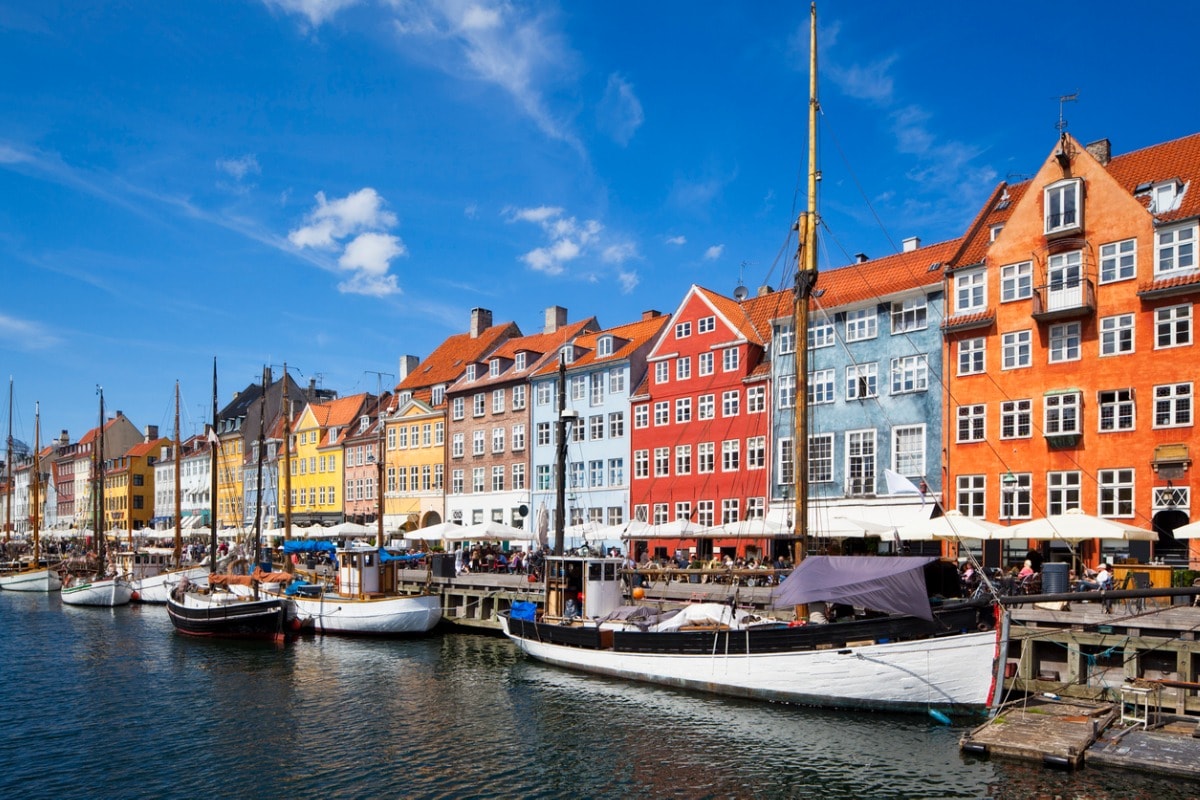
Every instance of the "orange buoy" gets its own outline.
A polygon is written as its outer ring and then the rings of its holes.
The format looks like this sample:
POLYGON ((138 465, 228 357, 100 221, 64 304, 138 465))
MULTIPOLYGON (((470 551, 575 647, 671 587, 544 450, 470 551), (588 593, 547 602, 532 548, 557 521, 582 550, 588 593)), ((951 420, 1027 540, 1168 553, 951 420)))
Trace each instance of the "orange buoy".
POLYGON ((137 591, 133 591, 131 594, 131 600, 135 601, 140 601, 140 593, 137 591))
POLYGON ((635 587, 632 591, 632 596, 635 600, 639 600, 644 599, 645 595, 645 590, 641 587, 635 587))

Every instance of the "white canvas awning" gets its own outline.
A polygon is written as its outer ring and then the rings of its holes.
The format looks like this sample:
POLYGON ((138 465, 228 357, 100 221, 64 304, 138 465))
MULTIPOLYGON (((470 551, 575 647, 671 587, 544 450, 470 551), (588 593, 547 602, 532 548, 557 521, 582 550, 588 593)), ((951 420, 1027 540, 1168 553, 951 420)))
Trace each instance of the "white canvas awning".
POLYGON ((846 537, 889 536, 896 530, 909 524, 930 519, 935 504, 931 501, 923 503, 898 503, 894 502, 873 504, 830 504, 810 505, 808 510, 809 524, 807 535, 811 537, 841 538, 846 537))

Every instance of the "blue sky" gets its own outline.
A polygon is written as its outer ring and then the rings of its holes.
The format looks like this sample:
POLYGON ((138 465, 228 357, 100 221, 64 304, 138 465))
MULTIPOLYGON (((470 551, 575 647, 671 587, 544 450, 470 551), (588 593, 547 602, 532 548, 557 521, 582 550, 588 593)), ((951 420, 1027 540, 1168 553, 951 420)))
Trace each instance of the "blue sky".
MULTIPOLYGON (((400 354, 425 355, 446 336, 466 329, 473 306, 537 333, 547 305, 564 305, 573 320, 594 314, 605 327, 632 321, 645 309, 673 310, 691 282, 721 291, 784 282, 794 244, 788 232, 804 195, 808 15, 805 3, 572 2, 568 3, 408 2, 401 0, 224 0, 220 2, 0 2, 0 372, 16 381, 14 433, 32 439, 34 401, 41 400, 44 437, 65 427, 75 439, 96 423, 95 385, 104 385, 107 407, 170 433, 175 379, 182 383, 185 435, 200 429, 208 414, 212 357, 219 358, 221 405, 266 363, 295 366, 298 377, 347 394, 393 384, 400 354)), ((821 268, 894 252, 908 235, 930 243, 959 235, 997 181, 1031 174, 1055 143, 1060 94, 1080 94, 1063 108, 1071 133, 1084 142, 1108 136, 1117 154, 1200 130, 1200 111, 1189 88, 1199 60, 1185 33, 1200 24, 1200 4, 1099 2, 1053 9, 1040 2, 904 4, 866 0, 820 8, 822 215, 828 227, 821 268)))

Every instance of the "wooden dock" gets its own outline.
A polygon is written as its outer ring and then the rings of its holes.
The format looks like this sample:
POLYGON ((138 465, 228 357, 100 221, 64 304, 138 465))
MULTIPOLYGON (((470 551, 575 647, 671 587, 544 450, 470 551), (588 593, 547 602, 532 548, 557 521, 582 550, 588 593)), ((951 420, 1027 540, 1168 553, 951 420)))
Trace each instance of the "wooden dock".
POLYGON ((1196 721, 1175 719, 1157 727, 1146 729, 1131 727, 1102 736, 1086 753, 1087 766, 1113 767, 1182 777, 1195 780, 1200 779, 1200 742, 1196 721))
POLYGON ((966 734, 959 742, 964 752, 1033 761, 1051 766, 1074 769, 1082 765, 1088 749, 1118 716, 1119 712, 1113 703, 1092 703, 1067 701, 1039 696, 1012 702, 1002 707, 995 717, 966 734))

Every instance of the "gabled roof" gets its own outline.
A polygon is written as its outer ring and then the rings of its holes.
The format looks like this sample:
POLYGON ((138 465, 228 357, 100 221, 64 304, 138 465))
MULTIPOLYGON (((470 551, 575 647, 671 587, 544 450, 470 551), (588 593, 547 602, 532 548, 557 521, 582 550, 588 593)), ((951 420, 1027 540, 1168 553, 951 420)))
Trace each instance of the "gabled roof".
POLYGON ((1191 135, 1113 157, 1105 168, 1111 177, 1132 194, 1142 184, 1157 184, 1178 178, 1189 185, 1179 208, 1173 211, 1155 213, 1155 219, 1166 222, 1200 216, 1200 132, 1191 135))
POLYGON ((409 374, 396 388, 396 392, 405 391, 413 392, 442 384, 448 385, 457 379, 465 370, 466 364, 479 362, 499 344, 511 337, 521 335, 519 328, 512 322, 489 327, 473 339, 469 332, 454 335, 446 339, 409 374))
MULTIPOLYGON (((739 338, 761 346, 764 342, 759 332, 751 322, 749 315, 739 302, 693 283, 670 318, 672 324, 695 297, 712 309, 723 325, 739 338)), ((650 352, 649 357, 655 358, 666 337, 659 339, 650 352)))
POLYGON ((962 239, 954 239, 908 251, 842 267, 820 273, 816 290, 822 292, 818 300, 820 307, 831 308, 849 305, 925 287, 941 285, 945 265, 961 244, 962 239))
MULTIPOLYGON (((607 329, 587 332, 579 336, 575 341, 576 348, 583 353, 577 356, 569 368, 573 369, 606 362, 615 362, 624 360, 646 343, 661 334, 670 319, 667 315, 659 315, 607 329), (602 356, 598 355, 598 343, 604 336, 612 336, 614 340, 614 350, 608 355, 602 356)), ((557 362, 549 359, 537 371, 536 375, 547 375, 557 371, 557 362)))
POLYGON ((561 326, 556 331, 507 339, 487 357, 502 357, 509 365, 497 376, 492 376, 486 369, 472 381, 467 381, 465 374, 460 376, 450 391, 461 391, 484 387, 492 384, 506 382, 535 373, 544 364, 554 361, 560 348, 581 335, 595 330, 599 325, 594 316, 581 321, 561 326), (515 370, 515 355, 520 352, 536 354, 536 358, 528 359, 524 370, 515 370))
POLYGON ((140 442, 131 447, 124 455, 133 458, 157 454, 165 446, 169 447, 172 444, 169 438, 161 437, 153 440, 140 442))
POLYGON ((991 242, 991 230, 993 226, 1006 223, 1031 185, 1030 180, 1013 185, 1002 182, 998 184, 961 239, 959 249, 947 259, 949 269, 974 265, 983 263, 986 257, 988 246, 991 242))

